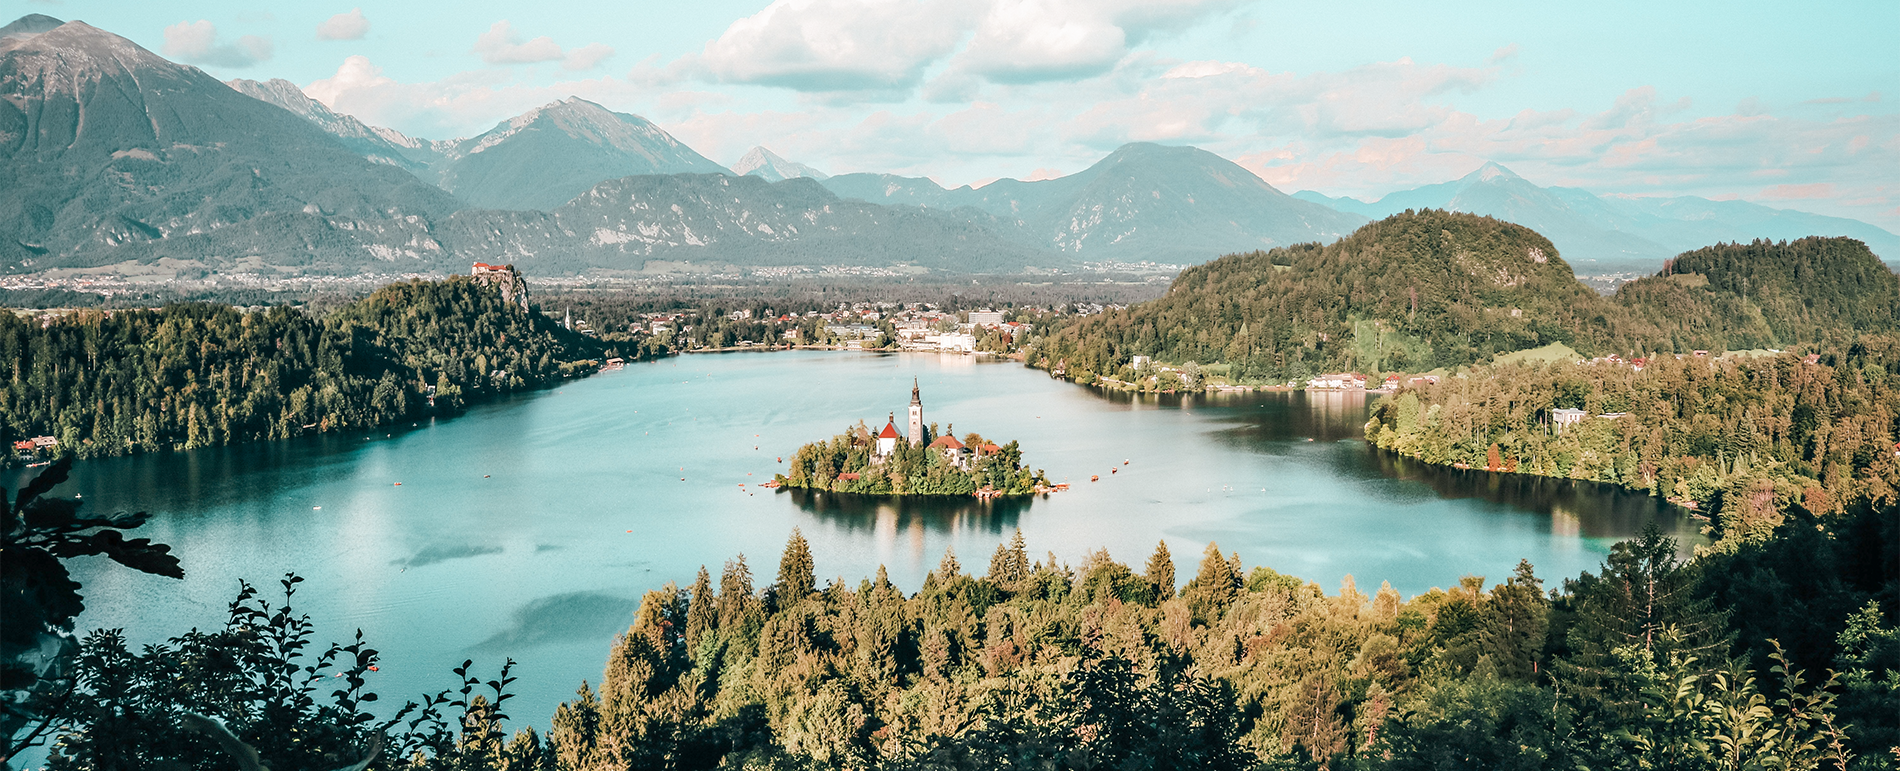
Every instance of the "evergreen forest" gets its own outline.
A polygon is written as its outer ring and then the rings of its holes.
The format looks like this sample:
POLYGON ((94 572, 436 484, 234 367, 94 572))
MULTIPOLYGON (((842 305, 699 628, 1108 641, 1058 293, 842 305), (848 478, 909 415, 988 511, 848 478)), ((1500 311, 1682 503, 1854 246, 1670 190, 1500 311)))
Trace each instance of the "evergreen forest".
POLYGON ((0 360, 8 363, 0 389, 0 438, 10 442, 39 435, 56 438, 60 453, 89 457, 211 446, 237 441, 366 428, 458 411, 464 404, 590 372, 605 353, 600 343, 563 329, 555 319, 508 304, 492 289, 460 276, 441 281, 413 281, 389 285, 355 302, 321 314, 283 305, 251 311, 210 303, 174 303, 156 309, 84 310, 34 319, 0 312, 0 360))
POLYGON ((1900 498, 1900 449, 1894 432, 1900 409, 1900 340, 1870 334, 1836 355, 1713 358, 1658 356, 1638 368, 1622 362, 1515 364, 1475 368, 1464 375, 1408 387, 1377 403, 1365 436, 1380 447, 1432 463, 1611 483, 1668 498, 1706 521, 1723 549, 1768 538, 1795 508, 1826 518, 1863 504, 1891 505, 1900 498), (1566 427, 1553 420, 1554 410, 1583 410, 1581 418, 1566 427))
POLYGON ((1561 342, 1588 357, 1803 346, 1840 349, 1863 333, 1900 333, 1900 279, 1859 241, 1839 237, 1719 245, 1681 254, 1658 275, 1628 283, 1606 298, 1582 286, 1548 240, 1527 228, 1487 217, 1431 209, 1392 215, 1330 245, 1307 244, 1227 256, 1183 271, 1162 298, 1079 320, 1044 338, 1027 352, 1029 363, 1085 383, 1134 373, 1136 355, 1175 365, 1218 366, 1235 382, 1282 383, 1329 372, 1423 373, 1487 362, 1499 355, 1561 342))
MULTIPOLYGON (((228 625, 133 650, 116 630, 70 640, 71 604, 26 602, 42 623, 10 625, 9 654, 40 636, 70 649, 69 664, 40 674, 10 670, 11 689, 30 685, 4 716, 15 739, 50 739, 51 769, 186 768, 437 769, 515 771, 622 769, 1891 769, 1900 750, 1900 636, 1893 621, 1900 587, 1900 520, 1894 508, 1858 503, 1823 519, 1797 508, 1766 537, 1690 559, 1656 530, 1615 546, 1599 570, 1547 585, 1528 562, 1495 580, 1476 575, 1405 600, 1388 585, 1366 593, 1349 576, 1336 593, 1208 546, 1194 575, 1181 582, 1164 541, 1139 571, 1097 550, 1077 566, 1031 556, 1020 534, 991 554, 986 571, 966 570, 951 552, 913 593, 884 576, 819 585, 809 546, 795 530, 772 577, 761 586, 742 555, 681 589, 671 584, 646 594, 627 631, 616 639, 598 683, 584 683, 552 716, 507 714, 511 672, 534 662, 463 662, 439 691, 378 712, 370 685, 381 654, 361 637, 320 649, 313 623, 292 608, 300 577, 285 576, 279 602, 246 584, 231 605, 228 625)), ((7 550, 41 560, 102 551, 137 569, 176 573, 162 546, 118 537, 139 518, 87 519, 36 480, 7 512, 7 550), (105 527, 111 538, 73 536, 84 527, 105 527)), ((77 602, 77 589, 8 573, 8 589, 33 598, 77 602)))

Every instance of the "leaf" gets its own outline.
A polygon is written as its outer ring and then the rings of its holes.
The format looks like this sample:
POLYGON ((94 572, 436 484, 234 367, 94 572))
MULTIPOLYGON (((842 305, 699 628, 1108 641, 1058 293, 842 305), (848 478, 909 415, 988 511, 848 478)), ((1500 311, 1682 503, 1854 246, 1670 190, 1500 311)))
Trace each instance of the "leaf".
POLYGON ((71 499, 53 498, 54 499, 37 500, 20 508, 22 520, 29 530, 68 532, 89 527, 77 523, 77 511, 81 505, 79 501, 71 499))
POLYGON ((23 512, 42 495, 68 479, 73 462, 71 455, 57 460, 39 474, 20 491, 12 506, 15 512, 23 512))
POLYGON ((51 553, 40 549, 22 549, 0 561, 0 606, 6 607, 6 623, 0 625, 0 638, 8 642, 7 658, 11 658, 15 635, 37 636, 42 624, 69 631, 72 627, 72 620, 84 610, 79 584, 71 579, 67 570, 51 553))
POLYGON ((170 554, 170 546, 154 543, 148 538, 125 540, 119 530, 104 530, 90 536, 87 540, 90 554, 102 554, 123 565, 146 573, 180 579, 184 577, 180 562, 175 555, 170 554))

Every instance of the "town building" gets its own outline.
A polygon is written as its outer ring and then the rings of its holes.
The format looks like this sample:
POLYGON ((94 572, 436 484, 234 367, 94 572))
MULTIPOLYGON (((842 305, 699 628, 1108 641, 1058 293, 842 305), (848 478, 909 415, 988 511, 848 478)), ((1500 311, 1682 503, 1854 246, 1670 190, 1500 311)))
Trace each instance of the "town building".
POLYGON ((950 432, 932 441, 928 449, 941 452, 946 459, 957 468, 967 470, 968 466, 967 448, 950 432))
POLYGON ((1335 373, 1322 375, 1309 379, 1307 388, 1318 390, 1364 390, 1366 385, 1366 379, 1364 375, 1356 373, 1335 373))
POLYGON ((1556 408, 1551 411, 1553 428, 1560 433, 1565 428, 1580 421, 1588 414, 1585 410, 1570 408, 1556 408))
POLYGON ((1004 324, 1004 314, 999 311, 981 310, 983 311, 970 311, 968 319, 970 324, 981 326, 998 326, 1004 324))

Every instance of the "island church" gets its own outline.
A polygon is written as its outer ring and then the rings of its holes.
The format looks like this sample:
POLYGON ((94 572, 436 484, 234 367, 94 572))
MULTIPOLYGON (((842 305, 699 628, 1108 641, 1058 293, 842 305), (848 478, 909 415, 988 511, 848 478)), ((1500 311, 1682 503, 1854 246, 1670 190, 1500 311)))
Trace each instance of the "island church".
MULTIPOLYGON (((919 386, 917 381, 914 377, 912 397, 908 409, 908 431, 906 437, 912 445, 922 444, 924 440, 924 428, 919 386)), ((878 434, 876 456, 887 457, 895 451, 896 440, 901 435, 896 431, 893 412, 882 431, 878 434)))
MULTIPOLYGON (((926 434, 918 382, 914 377, 912 396, 908 409, 908 432, 900 434, 895 425, 894 412, 888 417, 886 426, 877 434, 874 460, 881 462, 895 453, 897 442, 901 435, 911 446, 922 445, 926 439, 926 434)), ((948 432, 931 440, 927 449, 942 452, 946 459, 959 468, 968 469, 969 454, 972 450, 978 455, 996 452, 999 448, 993 445, 971 448, 956 439, 953 433, 948 432)))

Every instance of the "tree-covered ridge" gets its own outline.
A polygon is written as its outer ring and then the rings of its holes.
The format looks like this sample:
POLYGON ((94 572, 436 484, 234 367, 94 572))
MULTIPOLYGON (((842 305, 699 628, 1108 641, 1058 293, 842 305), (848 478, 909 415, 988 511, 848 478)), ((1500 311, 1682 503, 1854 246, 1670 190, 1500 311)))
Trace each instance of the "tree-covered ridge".
POLYGON ((0 387, 0 440, 51 434, 63 451, 93 457, 360 428, 457 409, 464 401, 532 387, 585 370, 598 344, 563 330, 550 319, 505 303, 497 292, 459 277, 394 284, 322 317, 284 306, 249 312, 222 305, 183 302, 152 310, 80 311, 42 321, 0 312, 0 360, 10 363, 0 387))
POLYGON ((1481 361, 1497 354, 1561 341, 1585 352, 1620 350, 1632 338, 1610 304, 1579 283, 1548 240, 1526 228, 1485 217, 1432 210, 1401 214, 1369 225, 1330 246, 1304 245, 1228 256, 1182 272, 1165 296, 1155 301, 1092 317, 1061 332, 1034 351, 1031 361, 1054 370, 1064 364, 1071 375, 1112 375, 1136 354, 1172 363, 1227 363, 1236 379, 1283 381, 1331 371, 1420 371, 1481 361))
POLYGON ((1097 550, 1076 566, 1030 557, 1020 534, 996 548, 983 575, 968 573, 950 553, 914 595, 898 589, 880 569, 875 579, 819 585, 808 543, 794 530, 772 582, 760 591, 743 556, 724 565, 717 582, 704 567, 686 592, 670 584, 645 595, 630 629, 615 642, 598 688, 586 684, 553 714, 551 730, 504 732, 512 659, 487 682, 465 661, 448 689, 378 718, 367 710, 380 653, 363 641, 315 648, 311 621, 287 605, 301 578, 284 579, 285 604, 273 606, 244 585, 225 627, 134 650, 116 631, 90 634, 67 670, 71 691, 27 706, 53 727, 52 769, 263 767, 464 771, 604 771, 608 769, 1545 769, 1886 769, 1900 740, 1900 631, 1891 623, 1900 595, 1900 510, 1858 505, 1822 521, 1798 511, 1768 539, 1686 561, 1656 529, 1614 547, 1602 567, 1547 593, 1528 563, 1491 587, 1479 576, 1405 600, 1387 585, 1368 597, 1347 578, 1338 594, 1207 547, 1195 576, 1181 587, 1165 542, 1138 572, 1097 550))
POLYGON ((1136 355, 1173 364, 1219 365, 1234 380, 1281 382, 1328 372, 1418 372, 1482 363, 1496 355, 1561 342, 1588 356, 1664 353, 1846 343, 1860 332, 1900 333, 1900 280, 1858 241, 1836 237, 1717 246, 1683 254, 1661 275, 1629 284, 1613 299, 1599 296, 1578 281, 1547 239, 1521 226, 1471 214, 1428 210, 1393 215, 1326 247, 1311 244, 1233 255, 1184 271, 1161 299, 1089 318, 1059 330, 1029 352, 1029 363, 1085 381, 1123 376, 1136 355))
POLYGON ((955 460, 946 447, 933 447, 939 435, 934 424, 927 428, 923 442, 914 444, 899 436, 889 456, 877 456, 877 438, 863 422, 830 439, 804 445, 793 455, 789 474, 774 475, 780 486, 874 495, 966 496, 979 493, 1012 496, 1035 494, 1050 487, 1042 470, 1031 471, 1022 461, 1022 452, 1017 440, 998 445, 971 431, 958 441, 953 434, 946 434, 960 451, 961 460, 955 460))
POLYGON ((1900 329, 1900 279, 1861 242, 1853 239, 1812 237, 1786 242, 1760 241, 1712 246, 1680 254, 1656 275, 1626 284, 1618 289, 1617 302, 1658 332, 1652 350, 1672 351, 1780 348, 1803 342, 1842 346, 1864 333, 1890 333, 1900 329))
POLYGON ((1900 342, 1884 336, 1868 336, 1841 355, 1815 361, 1792 355, 1752 358, 1654 357, 1642 370, 1618 364, 1572 364, 1485 367, 1399 392, 1380 401, 1366 427, 1367 438, 1378 446, 1430 462, 1614 483, 1666 497, 1706 515, 1725 544, 1765 538, 1795 505, 1817 514, 1835 513, 1860 503, 1892 504, 1900 494, 1900 463, 1896 463, 1896 432, 1900 416, 1900 342), (1553 409, 1583 409, 1588 416, 1561 430, 1552 421, 1553 409))
POLYGON ((559 769, 681 768, 1116 769, 1364 768, 1736 768, 1777 762, 1788 768, 1883 768, 1900 736, 1890 718, 1900 703, 1900 636, 1891 625, 1896 554, 1857 562, 1854 539, 1900 536, 1892 516, 1861 507, 1838 520, 1839 537, 1803 538, 1685 563, 1657 532, 1616 547, 1602 567, 1547 593, 1528 563, 1491 587, 1477 575, 1406 601, 1386 585, 1368 597, 1348 579, 1337 594, 1208 547, 1196 575, 1179 590, 1165 543, 1139 573, 1098 551, 1078 567, 1030 557, 1020 536, 996 550, 984 575, 968 574, 951 554, 913 595, 885 578, 817 587, 809 549, 795 533, 772 586, 756 593, 743 559, 727 564, 717 584, 705 569, 687 592, 671 586, 646 594, 631 629, 616 642, 599 688, 585 687, 556 713, 545 750, 559 769), (1832 617, 1737 613, 1736 601, 1776 587, 1803 593, 1832 617))

